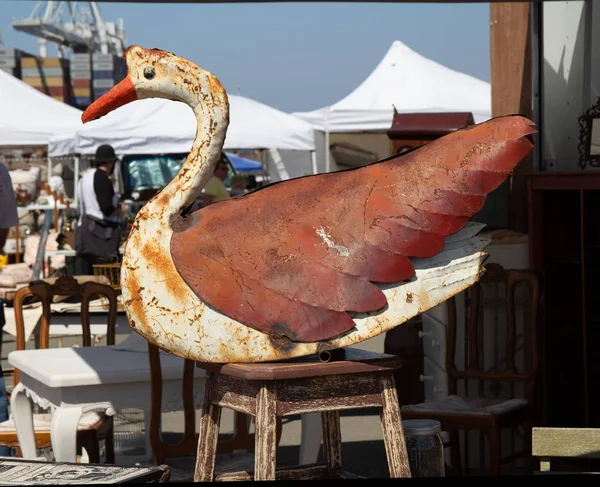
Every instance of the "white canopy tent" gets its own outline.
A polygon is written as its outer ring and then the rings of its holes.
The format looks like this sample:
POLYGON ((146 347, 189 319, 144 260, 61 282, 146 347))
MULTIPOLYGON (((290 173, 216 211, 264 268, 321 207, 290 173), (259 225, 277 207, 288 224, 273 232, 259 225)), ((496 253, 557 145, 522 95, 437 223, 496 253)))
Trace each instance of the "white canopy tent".
POLYGON ((53 135, 72 133, 80 123, 81 111, 44 94, 4 71, 0 70, 0 146, 46 146, 53 135))
MULTIPOLYGON (((126 105, 98 120, 84 125, 80 122, 77 128, 69 134, 62 134, 51 139, 48 150, 50 157, 69 155, 93 155, 98 146, 106 143, 111 145, 119 156, 127 155, 184 153, 190 150, 195 134, 197 124, 192 110, 183 103, 161 99, 143 99, 126 105)), ((230 121, 224 146, 224 150, 249 149, 270 149, 269 154, 282 178, 288 176, 281 159, 274 150, 310 152, 310 169, 313 174, 317 172, 313 126, 297 117, 244 97, 229 94, 230 110, 230 121)))
POLYGON ((387 53, 372 73, 351 93, 333 105, 309 112, 298 112, 294 114, 324 131, 333 132, 372 131, 390 129, 394 106, 399 113, 448 112, 472 112, 476 123, 484 121, 491 117, 491 87, 489 83, 451 69, 424 57, 411 49, 400 41, 394 41, 387 53))
POLYGON ((325 171, 330 171, 329 133, 337 133, 381 131, 388 130, 391 126, 394 108, 400 113, 455 112, 472 112, 476 124, 491 118, 491 87, 489 83, 453 70, 422 56, 397 39, 392 45, 376 68, 356 89, 333 105, 309 112, 295 112, 294 115, 308 122, 325 133, 325 171))
MULTIPOLYGON (((183 153, 189 151, 195 135, 196 123, 192 110, 183 103, 161 99, 143 99, 126 105, 100 119, 84 125, 80 122, 73 132, 53 138, 49 145, 49 156, 57 156, 71 154, 93 154, 97 146, 106 143, 111 144, 118 155, 140 154, 183 153)), ((230 121, 225 142, 224 149, 282 149, 311 151, 315 149, 313 127, 307 122, 258 102, 241 96, 229 95, 230 109, 230 121)))

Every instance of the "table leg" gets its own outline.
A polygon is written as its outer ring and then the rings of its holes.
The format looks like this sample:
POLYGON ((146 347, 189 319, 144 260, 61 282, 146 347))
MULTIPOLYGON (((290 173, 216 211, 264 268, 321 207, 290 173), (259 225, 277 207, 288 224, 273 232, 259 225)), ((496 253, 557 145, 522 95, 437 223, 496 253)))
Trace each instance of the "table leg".
POLYGON ((51 425, 51 439, 56 462, 76 462, 76 441, 78 425, 83 413, 82 407, 67 407, 61 407, 57 408, 53 415, 51 425))
POLYGON ((11 395, 10 403, 11 411, 14 421, 18 439, 23 458, 28 459, 37 459, 37 453, 33 418, 32 405, 23 388, 17 385, 11 395))

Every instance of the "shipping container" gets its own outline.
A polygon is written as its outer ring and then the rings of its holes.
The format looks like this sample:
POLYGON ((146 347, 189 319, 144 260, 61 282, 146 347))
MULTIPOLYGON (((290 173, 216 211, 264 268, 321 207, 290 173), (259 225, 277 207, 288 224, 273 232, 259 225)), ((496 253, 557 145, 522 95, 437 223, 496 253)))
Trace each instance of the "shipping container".
POLYGON ((111 71, 93 71, 92 75, 92 79, 96 80, 99 79, 108 79, 113 80, 114 78, 114 73, 111 71))
POLYGON ((70 74, 71 79, 77 79, 88 80, 88 81, 92 79, 92 72, 90 71, 84 71, 78 70, 76 71, 72 70, 70 74))
POLYGON ((96 88, 109 88, 113 87, 115 83, 113 79, 94 79, 93 82, 93 87, 96 88))
POLYGON ((74 104, 80 107, 87 107, 90 103, 91 105, 91 97, 75 97, 74 100, 74 104))
POLYGON ((86 88, 73 88, 73 94, 75 98, 85 97, 90 98, 92 93, 90 88, 86 88))
POLYGON ((23 67, 22 65, 21 74, 22 77, 60 77, 64 76, 64 70, 60 67, 47 67, 39 68, 23 67))
POLYGON ((91 87, 91 83, 89 79, 79 79, 71 77, 71 86, 74 88, 86 88, 89 90, 91 87))
POLYGON ((65 82, 62 77, 47 77, 43 78, 39 77, 26 77, 22 76, 22 81, 32 86, 41 86, 56 87, 60 86, 60 87, 64 86, 65 82))

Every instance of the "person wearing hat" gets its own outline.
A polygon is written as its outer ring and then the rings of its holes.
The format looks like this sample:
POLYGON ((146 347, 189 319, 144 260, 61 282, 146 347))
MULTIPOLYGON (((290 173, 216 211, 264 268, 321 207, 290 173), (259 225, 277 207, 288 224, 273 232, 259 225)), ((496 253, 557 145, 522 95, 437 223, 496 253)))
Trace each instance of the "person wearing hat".
POLYGON ((98 264, 117 262, 119 257, 121 211, 124 211, 123 204, 119 204, 119 200, 110 177, 118 160, 112 146, 106 144, 98 147, 95 155, 94 166, 83 175, 78 183, 79 218, 75 235, 76 255, 77 259, 76 272, 82 274, 93 274, 93 265, 98 264))

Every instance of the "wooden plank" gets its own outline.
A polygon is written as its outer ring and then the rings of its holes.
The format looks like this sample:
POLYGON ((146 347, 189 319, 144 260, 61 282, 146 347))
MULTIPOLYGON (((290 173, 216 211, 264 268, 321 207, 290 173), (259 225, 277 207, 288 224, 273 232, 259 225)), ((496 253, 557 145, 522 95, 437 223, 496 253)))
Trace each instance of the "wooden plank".
POLYGON ((534 427, 532 431, 532 455, 536 457, 548 458, 557 457, 600 458, 600 428, 558 428, 534 427))
POLYGON ((328 362, 320 362, 316 354, 284 361, 259 363, 232 363, 228 364, 208 363, 197 362, 197 366, 206 370, 228 376, 237 377, 249 380, 275 380, 292 379, 304 377, 327 376, 362 373, 396 369, 400 366, 400 358, 393 355, 377 353, 359 349, 349 348, 335 349, 336 358, 328 362))
MULTIPOLYGON (((532 94, 530 12, 530 7, 528 3, 503 2, 490 4, 490 28, 492 112, 493 117, 517 113, 532 118, 532 94)), ((525 173, 533 171, 533 156, 529 155, 515 169, 511 178, 509 213, 510 228, 516 231, 527 232, 528 223, 525 173)))
POLYGON ((310 379, 301 379, 277 382, 278 406, 278 415, 282 416, 286 415, 328 411, 338 409, 349 409, 381 406, 381 398, 378 383, 373 374, 355 374, 347 376, 317 377, 310 379))
POLYGON ((561 172, 563 171, 548 171, 528 174, 527 178, 530 182, 533 191, 542 190, 596 190, 600 189, 600 173, 595 171, 561 172))
POLYGON ((411 473, 404 434, 402 426, 397 392, 393 375, 391 373, 380 376, 381 392, 383 406, 380 412, 382 426, 385 446, 391 478, 400 478, 411 477, 411 473))
MULTIPOLYGON (((327 478, 328 473, 328 469, 327 465, 321 464, 289 467, 283 467, 276 470, 276 480, 313 480, 327 478)), ((254 480, 253 472, 227 472, 216 477, 215 481, 250 481, 254 480)))
POLYGON ((247 414, 256 415, 256 396, 260 390, 261 382, 250 382, 239 378, 215 374, 214 379, 213 404, 247 414))
POLYGON ((323 439, 323 445, 326 458, 330 469, 329 473, 332 474, 341 469, 342 463, 342 450, 341 427, 339 411, 328 411, 322 413, 323 439))
POLYGON ((221 413, 221 408, 212 403, 213 385, 210 374, 206 381, 199 436, 194 478, 194 482, 212 482, 214 475, 215 461, 221 413))
POLYGON ((255 471, 254 480, 276 480, 276 458, 277 438, 276 424, 277 402, 276 395, 273 390, 273 384, 265 382, 261 388, 257 396, 256 417, 256 424, 255 471))

